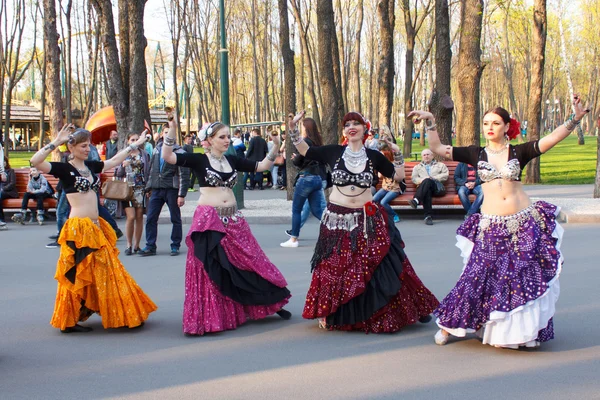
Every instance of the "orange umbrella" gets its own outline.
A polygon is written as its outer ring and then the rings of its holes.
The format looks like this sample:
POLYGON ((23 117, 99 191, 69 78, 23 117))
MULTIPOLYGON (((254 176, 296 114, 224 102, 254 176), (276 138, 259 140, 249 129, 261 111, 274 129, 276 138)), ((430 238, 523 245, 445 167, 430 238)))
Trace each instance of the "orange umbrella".
MULTIPOLYGON (((109 140, 111 130, 117 130, 116 121, 113 108, 112 106, 108 106, 99 110, 90 117, 85 126, 85 129, 91 132, 92 138, 91 140, 93 144, 98 144, 109 140)), ((145 126, 151 133, 151 129, 147 121, 143 121, 145 126)))

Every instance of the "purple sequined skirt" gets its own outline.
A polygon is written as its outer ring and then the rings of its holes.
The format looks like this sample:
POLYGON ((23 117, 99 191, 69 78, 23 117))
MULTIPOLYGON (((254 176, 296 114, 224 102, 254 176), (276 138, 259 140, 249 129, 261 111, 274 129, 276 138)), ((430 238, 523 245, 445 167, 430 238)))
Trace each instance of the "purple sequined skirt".
POLYGON ((183 317, 183 331, 188 334, 201 335, 207 332, 215 332, 234 329, 249 319, 262 319, 279 311, 288 301, 291 296, 286 287, 287 283, 280 271, 269 260, 252 234, 246 221, 239 212, 227 217, 219 216, 215 208, 208 206, 198 206, 195 212, 192 224, 186 239, 188 250, 186 263, 185 294, 183 317))
POLYGON ((554 338, 552 318, 555 312, 555 305, 560 293, 559 278, 563 260, 560 251, 563 229, 556 221, 559 208, 540 200, 518 213, 510 216, 498 216, 482 214, 474 214, 457 229, 457 245, 460 249, 465 265, 458 282, 434 312, 439 327, 456 336, 463 337, 468 333, 477 333, 483 338, 483 343, 502 347, 531 346, 554 338))

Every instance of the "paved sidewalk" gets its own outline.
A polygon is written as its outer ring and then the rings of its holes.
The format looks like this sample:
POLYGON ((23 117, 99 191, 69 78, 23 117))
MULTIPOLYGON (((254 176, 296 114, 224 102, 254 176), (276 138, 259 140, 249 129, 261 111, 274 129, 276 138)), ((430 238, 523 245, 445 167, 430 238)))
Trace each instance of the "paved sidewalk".
MULTIPOLYGON (((526 191, 533 201, 544 200, 561 207, 559 218, 560 222, 573 223, 600 223, 600 199, 593 199, 593 185, 526 185, 526 191)), ((242 212, 249 223, 278 224, 291 224, 291 201, 286 201, 286 191, 266 189, 262 190, 244 191, 244 199, 245 207, 242 212)), ((182 218, 184 223, 191 223, 199 196, 199 192, 189 192, 186 199, 186 203, 182 209, 182 218)), ((461 206, 446 206, 442 207, 436 206, 436 211, 445 218, 461 219, 463 214, 461 206)), ((402 219, 420 219, 422 214, 407 207, 400 207, 402 219)), ((168 210, 165 206, 159 220, 160 223, 170 223, 168 210)))

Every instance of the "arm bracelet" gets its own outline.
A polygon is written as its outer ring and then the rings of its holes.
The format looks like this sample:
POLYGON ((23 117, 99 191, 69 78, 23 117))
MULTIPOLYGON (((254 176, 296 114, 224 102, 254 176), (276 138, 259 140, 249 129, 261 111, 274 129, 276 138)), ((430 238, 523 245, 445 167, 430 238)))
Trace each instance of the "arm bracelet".
POLYGON ((53 143, 49 143, 48 145, 44 146, 44 148, 42 148, 46 151, 49 150, 53 151, 57 148, 56 147, 53 143))
POLYGON ((573 118, 572 119, 568 119, 564 124, 565 128, 566 126, 567 131, 572 132, 581 122, 580 120, 578 121, 573 118))
POLYGON ((292 139, 292 143, 296 146, 297 145, 303 141, 302 137, 301 137, 298 129, 296 126, 296 128, 290 131, 289 134, 290 138, 292 139))
POLYGON ((437 130, 437 126, 438 125, 434 124, 430 126, 426 126, 425 130, 426 129, 428 131, 433 131, 437 130))
POLYGON ((134 144, 130 144, 130 146, 129 144, 125 150, 126 153, 128 154, 137 149, 138 147, 138 146, 134 144))
POLYGON ((271 152, 267 154, 266 159, 272 162, 274 162, 276 158, 276 154, 272 152, 271 152))
POLYGON ((394 153, 394 159, 393 164, 396 166, 401 166, 405 164, 404 158, 401 152, 396 152, 398 153, 394 153))
POLYGON ((172 138, 168 136, 167 135, 164 139, 164 145, 169 146, 173 146, 175 143, 175 138, 172 138))

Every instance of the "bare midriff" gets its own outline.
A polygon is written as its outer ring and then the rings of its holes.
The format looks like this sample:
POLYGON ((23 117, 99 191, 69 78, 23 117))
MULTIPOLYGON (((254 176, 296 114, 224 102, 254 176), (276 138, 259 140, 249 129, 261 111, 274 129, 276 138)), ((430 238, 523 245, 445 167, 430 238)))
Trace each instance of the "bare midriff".
POLYGON ((373 197, 370 188, 364 189, 357 186, 355 191, 351 191, 350 186, 335 186, 331 192, 329 200, 331 203, 350 208, 361 208, 367 203, 372 201, 373 197), (357 196, 358 193, 362 193, 361 194, 357 196))
POLYGON ((98 205, 97 192, 90 190, 87 192, 79 192, 67 194, 67 199, 69 202, 71 209, 69 216, 71 218, 75 217, 82 218, 89 218, 95 221, 98 219, 98 205))
POLYGON ((232 189, 224 187, 200 187, 200 197, 198 201, 198 205, 205 205, 215 207, 228 207, 236 205, 236 200, 232 189))
POLYGON ((482 184, 484 200, 480 210, 484 214, 505 216, 515 214, 528 207, 531 203, 529 196, 524 192, 523 184, 519 181, 512 181, 501 179, 496 179, 482 184))

